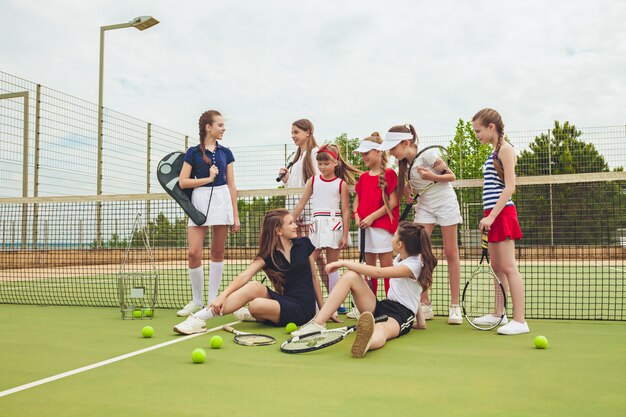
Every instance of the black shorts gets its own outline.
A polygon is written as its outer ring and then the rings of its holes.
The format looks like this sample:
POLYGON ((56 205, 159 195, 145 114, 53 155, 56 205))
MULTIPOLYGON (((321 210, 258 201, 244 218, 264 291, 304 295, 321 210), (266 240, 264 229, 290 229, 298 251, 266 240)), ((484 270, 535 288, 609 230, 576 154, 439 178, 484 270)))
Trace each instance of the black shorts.
POLYGON ((397 321, 400 326, 400 332, 398 336, 406 335, 410 331, 415 318, 415 314, 401 303, 391 300, 386 299, 381 301, 377 300, 374 315, 376 317, 383 315, 387 315, 391 319, 397 321))
POLYGON ((268 294, 270 297, 278 302, 280 306, 280 315, 279 322, 275 323, 268 320, 264 323, 275 326, 284 326, 289 323, 292 322, 299 326, 305 324, 315 317, 315 309, 316 303, 314 299, 307 303, 306 304, 301 301, 278 293, 267 287, 268 294))

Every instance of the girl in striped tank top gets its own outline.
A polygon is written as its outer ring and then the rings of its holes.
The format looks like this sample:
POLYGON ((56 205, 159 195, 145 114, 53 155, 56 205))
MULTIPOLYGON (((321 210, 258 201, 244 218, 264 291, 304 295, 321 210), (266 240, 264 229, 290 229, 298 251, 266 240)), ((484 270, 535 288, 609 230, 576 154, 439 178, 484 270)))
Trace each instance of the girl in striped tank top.
MULTIPOLYGON (((350 242, 349 230, 350 220, 350 210, 348 186, 355 183, 354 175, 361 173, 344 160, 338 146, 333 144, 326 144, 319 148, 316 158, 320 174, 312 176, 306 183, 305 190, 294 210, 293 217, 297 219, 305 208, 308 201, 312 199, 312 217, 309 229, 309 237, 315 248, 313 255, 316 260, 324 249, 328 263, 338 261, 340 250, 349 246, 350 242)), ((328 292, 332 291, 339 278, 339 271, 328 273, 328 292)))
MULTIPOLYGON (((503 326, 498 329, 499 334, 510 335, 528 333, 529 327, 525 320, 525 302, 524 283, 516 265, 515 254, 515 240, 521 239, 522 235, 518 220, 515 206, 511 199, 515 189, 515 172, 516 156, 513 147, 504 138, 504 124, 499 113, 495 110, 487 108, 478 112, 472 119, 473 128, 479 141, 483 144, 490 144, 494 147, 494 151, 486 161, 483 169, 484 175, 483 197, 484 217, 479 224, 480 231, 488 231, 489 250, 492 268, 501 281, 506 291, 510 289, 514 310, 513 320, 509 322, 506 315, 502 321, 503 326)), ((486 323, 492 320, 498 320, 491 314, 477 319, 486 323)), ((502 306, 493 306, 497 309, 502 306)))

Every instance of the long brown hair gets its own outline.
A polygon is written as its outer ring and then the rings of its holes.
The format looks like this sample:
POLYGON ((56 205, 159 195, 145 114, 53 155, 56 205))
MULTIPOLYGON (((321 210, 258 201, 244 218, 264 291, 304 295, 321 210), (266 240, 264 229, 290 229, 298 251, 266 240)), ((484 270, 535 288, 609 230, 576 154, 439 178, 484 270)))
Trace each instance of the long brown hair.
POLYGON ((348 184, 351 185, 355 184, 355 176, 361 175, 361 171, 350 164, 343 158, 339 145, 335 144, 324 144, 319 149, 315 160, 322 162, 325 161, 334 161, 339 162, 335 168, 334 172, 336 176, 348 184), (325 148, 337 155, 336 159, 326 152, 322 152, 325 148))
MULTIPOLYGON (((405 185, 408 180, 408 176, 409 164, 406 159, 401 159, 403 160, 398 160, 398 181, 396 191, 397 189, 399 201, 404 192, 405 185)), ((408 133, 412 135, 412 139, 405 139, 411 142, 410 146, 415 148, 417 153, 417 143, 418 137, 415 128, 410 124, 406 124, 404 125, 397 125, 390 128, 388 132, 408 133)))
POLYGON ((270 268, 267 264, 262 268, 270 280, 276 292, 282 293, 284 289, 285 277, 281 270, 280 266, 276 260, 276 252, 280 249, 284 249, 277 231, 283 224, 284 217, 290 214, 288 210, 284 208, 267 211, 264 218, 259 239, 259 250, 256 256, 257 259, 266 259, 269 257, 278 270, 270 268))
MULTIPOLYGON (((292 126, 295 126, 299 129, 309 133, 309 138, 306 144, 306 154, 303 166, 303 174, 305 183, 315 173, 314 169, 312 155, 312 149, 318 146, 317 145, 314 135, 314 127, 311 121, 307 119, 299 119, 292 123, 292 126)), ((301 149, 299 146, 294 157, 294 162, 299 160, 301 153, 301 149)))
POLYGON ((409 256, 416 256, 421 254, 421 258, 423 265, 419 276, 417 280, 424 290, 428 289, 432 284, 432 274, 437 264, 437 260, 432 251, 432 247, 430 238, 424 227, 408 221, 403 221, 399 223, 397 231, 399 239, 404 245, 409 256))
POLYGON ((498 140, 494 150, 495 154, 493 159, 494 167, 499 177, 504 181, 504 169, 501 161, 498 155, 504 139, 504 124, 500 114, 496 110, 489 108, 484 108, 478 112, 473 116, 472 121, 481 123, 482 126, 487 127, 493 123, 498 134, 498 140))
MULTIPOLYGON (((391 221, 393 222, 393 213, 390 207, 389 202, 389 198, 386 192, 387 185, 387 181, 385 176, 388 160, 388 156, 386 151, 381 151, 381 172, 378 176, 379 180, 378 188, 381 189, 382 197, 385 208, 388 215, 391 221)), ((378 144, 382 144, 382 139, 378 132, 374 132, 369 136, 363 139, 363 141, 370 141, 378 144)))
POLYGON ((205 148, 206 132, 206 125, 212 125, 214 121, 214 116, 222 116, 217 110, 210 110, 203 112, 199 119, 199 130, 200 150, 202 154, 202 157, 205 163, 210 164, 213 163, 206 154, 205 148))

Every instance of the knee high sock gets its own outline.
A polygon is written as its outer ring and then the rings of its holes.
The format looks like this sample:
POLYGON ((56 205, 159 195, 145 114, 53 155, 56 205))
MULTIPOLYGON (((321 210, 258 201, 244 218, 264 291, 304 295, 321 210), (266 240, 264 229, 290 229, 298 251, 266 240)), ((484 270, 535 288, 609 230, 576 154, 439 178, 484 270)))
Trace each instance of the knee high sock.
POLYGON ((207 307, 205 307, 205 308, 195 313, 194 315, 199 318, 203 320, 206 320, 211 318, 214 316, 212 310, 207 307))
POLYGON ((209 269, 209 284, 208 305, 217 297, 223 273, 224 262, 211 262, 209 269))
POLYGON ((199 306, 203 305, 204 279, 203 266, 198 267, 189 269, 190 280, 192 289, 193 303, 199 306))
POLYGON ((329 286, 328 291, 329 289, 329 294, 331 292, 337 283, 340 277, 339 275, 339 271, 333 271, 335 272, 328 273, 328 278, 329 286))

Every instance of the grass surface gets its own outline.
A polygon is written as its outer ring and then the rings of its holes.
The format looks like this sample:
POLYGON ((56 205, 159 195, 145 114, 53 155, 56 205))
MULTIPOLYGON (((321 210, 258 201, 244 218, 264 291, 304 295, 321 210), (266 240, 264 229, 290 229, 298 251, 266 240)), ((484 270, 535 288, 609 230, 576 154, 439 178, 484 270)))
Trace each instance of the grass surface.
MULTIPOLYGON (((425 331, 414 331, 359 360, 350 357, 351 335, 346 341, 322 351, 301 355, 282 354, 277 345, 262 347, 242 347, 231 342, 231 335, 220 330, 0 398, 0 416, 187 416, 210 415, 254 416, 320 415, 355 416, 571 416, 576 415, 623 416, 626 409, 626 385, 623 373, 626 368, 626 334, 623 323, 615 322, 530 320, 531 334, 507 337, 491 332, 479 332, 466 325, 448 326, 444 317, 433 320, 425 331), (205 364, 192 364, 191 353, 197 346, 208 350, 205 364), (534 349, 531 339, 538 334, 547 336, 550 344, 547 350, 534 349), (225 338, 223 349, 209 349, 209 339, 215 332, 225 338)), ((121 320, 116 308, 36 307, 0 305, 0 314, 4 335, 0 343, 0 391, 172 340, 181 340, 170 329, 179 321, 173 310, 159 310, 153 320, 121 320), (146 340, 139 335, 144 324, 155 327, 155 337, 146 340)), ((287 338, 283 328, 273 328, 254 323, 241 323, 236 328, 271 334, 281 341, 287 338)), ((208 322, 211 327, 232 321, 232 315, 208 322)))

